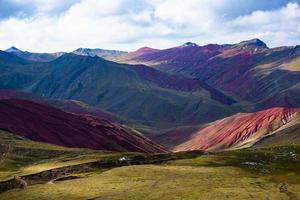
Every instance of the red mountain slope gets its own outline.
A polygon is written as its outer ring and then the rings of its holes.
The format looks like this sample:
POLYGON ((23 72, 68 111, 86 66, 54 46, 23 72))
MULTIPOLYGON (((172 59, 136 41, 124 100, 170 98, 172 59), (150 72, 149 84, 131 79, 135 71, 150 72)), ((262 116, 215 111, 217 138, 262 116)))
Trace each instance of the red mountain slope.
POLYGON ((131 60, 147 62, 158 62, 174 64, 175 67, 178 63, 178 66, 186 65, 189 63, 195 65, 199 64, 199 62, 204 61, 205 61, 211 57, 212 57, 221 53, 225 47, 226 46, 219 45, 209 44, 211 45, 201 46, 187 46, 185 45, 177 47, 161 50, 143 50, 143 48, 136 51, 137 52, 132 52, 128 54, 128 55, 131 60))
POLYGON ((25 100, 15 99, 7 99, 5 100, 0 100, 0 128, 3 129, 8 130, 13 133, 35 141, 39 141, 68 147, 89 148, 93 149, 113 151, 122 151, 145 152, 151 153, 166 152, 164 148, 152 142, 135 131, 127 127, 116 124, 104 119, 99 119, 89 115, 77 115, 65 112, 55 108, 25 100))
POLYGON ((300 98, 299 92, 300 76, 300 46, 290 47, 268 48, 266 44, 258 39, 253 39, 236 44, 228 45, 217 45, 213 44, 204 46, 190 45, 185 45, 173 48, 161 50, 153 52, 145 52, 129 59, 139 63, 144 63, 148 65, 152 65, 160 70, 178 74, 179 73, 203 81, 210 86, 233 97, 239 101, 247 101, 257 105, 255 110, 273 107, 299 107, 299 101, 296 100, 300 98), (280 92, 280 97, 277 96, 280 92))
POLYGON ((155 49, 147 47, 143 47, 133 52, 128 53, 128 57, 133 58, 140 56, 147 53, 151 53, 159 51, 158 49, 155 49))
POLYGON ((190 129, 191 133, 187 128, 187 132, 176 130, 168 132, 167 135, 161 136, 158 140, 164 141, 167 138, 171 139, 173 135, 177 136, 175 141, 178 141, 178 133, 181 133, 185 141, 181 144, 175 147, 175 151, 186 151, 199 149, 204 150, 214 151, 227 149, 242 148, 251 146, 265 137, 271 134, 278 129, 283 127, 293 120, 296 116, 300 114, 300 109, 288 108, 273 108, 253 113, 240 113, 202 126, 195 130, 190 129))
POLYGON ((62 100, 48 99, 32 95, 32 94, 27 93, 19 91, 4 89, 0 89, 0 100, 3 99, 22 99, 27 100, 46 105, 51 105, 49 106, 55 107, 69 113, 88 115, 91 115, 101 119, 105 119, 111 122, 115 122, 118 121, 117 117, 98 108, 91 106, 88 105, 82 102, 74 100, 62 100))

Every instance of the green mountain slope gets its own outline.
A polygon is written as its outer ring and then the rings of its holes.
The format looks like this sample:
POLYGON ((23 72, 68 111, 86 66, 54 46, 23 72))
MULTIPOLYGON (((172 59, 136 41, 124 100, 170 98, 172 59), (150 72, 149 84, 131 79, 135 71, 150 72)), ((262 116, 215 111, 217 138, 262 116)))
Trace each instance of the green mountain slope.
MULTIPOLYGON (((28 63, 19 66, 16 70, 13 68, 10 74, 17 73, 14 71, 25 71, 27 76, 20 74, 20 78, 14 83, 7 84, 1 88, 10 88, 32 93, 43 97, 55 99, 67 99, 78 100, 93 106, 96 106, 110 112, 118 115, 128 123, 140 129, 157 127, 157 129, 162 129, 184 124, 196 124, 211 121, 231 114, 237 112, 229 105, 235 102, 225 95, 199 81, 171 75, 140 65, 135 66, 110 62, 98 57, 94 57, 80 56, 72 54, 66 54, 51 62, 45 63, 28 63), (19 84, 18 80, 27 79, 19 84)), ((3 83, 12 77, 7 79, 2 75, 3 83)))

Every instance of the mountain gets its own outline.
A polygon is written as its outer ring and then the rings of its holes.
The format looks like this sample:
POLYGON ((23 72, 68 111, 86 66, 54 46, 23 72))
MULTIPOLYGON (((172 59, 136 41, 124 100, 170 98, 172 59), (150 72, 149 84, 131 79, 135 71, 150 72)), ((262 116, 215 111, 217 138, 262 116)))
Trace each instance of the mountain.
POLYGON ((123 121, 116 116, 111 113, 106 112, 96 107, 91 106, 79 101, 73 100, 58 100, 45 98, 27 93, 14 90, 0 89, 0 100, 3 99, 20 99, 32 101, 38 103, 49 105, 62 110, 66 112, 78 114, 85 114, 94 116, 101 119, 105 119, 112 122, 121 122, 123 121))
POLYGON ((183 44, 182 47, 189 47, 190 46, 194 47, 198 47, 199 45, 195 43, 191 42, 187 42, 183 44))
POLYGON ((113 151, 130 151, 154 153, 155 152, 166 152, 164 148, 152 142, 137 132, 127 127, 88 115, 71 114, 49 106, 27 100, 13 99, 7 99, 5 100, 0 100, 0 128, 34 141, 39 141, 62 146, 71 147, 89 148, 93 149, 113 151))
POLYGON ((0 50, 0 61, 1 67, 6 66, 10 66, 14 65, 25 64, 29 62, 19 57, 9 53, 0 50))
MULTIPOLYGON (((46 53, 36 53, 25 51, 23 51, 13 46, 8 49, 4 51, 29 61, 36 62, 50 62, 63 55, 67 53, 66 52, 46 53)), ((79 48, 71 52, 72 53, 77 55, 86 56, 90 56, 94 57, 95 56, 102 57, 108 59, 119 58, 117 57, 125 56, 129 53, 128 52, 115 50, 109 50, 97 48, 93 49, 87 48, 79 48)))
POLYGON ((261 143, 272 143, 266 141, 277 141, 277 144, 284 144, 288 142, 292 143, 294 137, 296 137, 299 143, 299 132, 295 131, 291 133, 291 127, 300 126, 300 108, 283 108, 279 107, 277 108, 273 108, 253 113, 241 113, 207 124, 201 125, 197 127, 184 127, 167 132, 167 133, 157 137, 156 140, 162 143, 169 142, 169 146, 173 139, 174 151, 181 151, 200 150, 216 151, 249 147, 261 143))
POLYGON ((157 52, 160 51, 160 50, 147 47, 143 47, 133 52, 128 53, 128 56, 133 58, 149 53, 157 52))
POLYGON ((54 60, 64 54, 65 54, 65 52, 47 53, 34 53, 26 51, 19 50, 19 49, 15 47, 12 47, 8 49, 7 48, 6 52, 17 56, 29 61, 38 62, 48 62, 54 60))
MULTIPOLYGON (((121 56, 115 56, 109 57, 128 59, 122 61, 135 64, 125 64, 117 63, 103 59, 97 56, 91 56, 87 53, 83 56, 72 54, 65 54, 52 61, 42 63, 30 62, 4 52, 0 61, 0 89, 12 89, 30 93, 34 95, 57 100, 66 100, 86 104, 80 108, 91 106, 112 114, 125 123, 147 133, 160 133, 175 127, 197 125, 213 121, 241 112, 253 112, 274 107, 300 107, 300 46, 270 48, 262 41, 258 39, 253 39, 235 44, 226 44, 222 45, 212 44, 201 46, 191 42, 186 43, 177 47, 162 50, 145 47, 121 56)), ((88 109, 90 113, 94 109, 88 109)))
POLYGON ((298 145, 300 142, 300 115, 298 114, 292 121, 282 128, 280 128, 272 133, 272 135, 263 138, 254 144, 253 147, 270 147, 286 145, 298 145))
POLYGON ((6 52, 11 53, 17 52, 21 52, 22 51, 17 48, 13 46, 11 47, 6 50, 6 52))
POLYGON ((264 42, 258 39, 251 39, 253 40, 244 41, 237 44, 227 44, 223 45, 211 44, 203 46, 193 45, 184 45, 177 47, 151 52, 145 52, 134 57, 128 57, 128 62, 143 63, 167 72, 182 75, 204 81, 208 85, 221 91, 241 102, 241 106, 251 105, 252 111, 263 109, 275 106, 294 107, 299 107, 300 91, 299 85, 300 83, 300 46, 290 47, 269 48, 264 42))
POLYGON ((123 56, 127 54, 129 52, 114 50, 107 50, 98 48, 94 49, 86 48, 79 48, 75 50, 71 53, 78 55, 87 56, 92 56, 92 57, 96 56, 104 58, 108 58, 113 57, 123 56))
MULTIPOLYGON (((117 115, 129 124, 140 129, 163 129, 185 124, 196 124, 211 121, 238 112, 229 105, 235 104, 235 100, 222 93, 199 80, 195 80, 184 77, 180 75, 173 75, 142 65, 134 65, 120 64, 102 59, 98 57, 80 56, 73 54, 65 54, 57 59, 47 63, 36 63, 24 64, 16 69, 10 68, 11 71, 7 75, 0 71, 0 81, 2 89, 16 89, 20 91, 28 92, 41 97, 62 100, 77 100, 117 115), (19 78, 11 83, 12 77, 17 73, 19 78), (23 83, 19 81, 25 79, 23 83)), ((5 68, 5 63, 0 67, 5 68)))

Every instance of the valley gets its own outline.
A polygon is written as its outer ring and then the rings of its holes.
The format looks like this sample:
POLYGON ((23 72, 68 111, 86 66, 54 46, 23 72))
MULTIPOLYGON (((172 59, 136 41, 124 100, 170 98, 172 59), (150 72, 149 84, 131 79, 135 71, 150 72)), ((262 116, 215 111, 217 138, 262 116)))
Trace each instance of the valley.
POLYGON ((142 199, 145 195, 149 199, 179 199, 183 198, 198 199, 199 195, 204 198, 221 199, 262 199, 266 198, 279 199, 297 199, 299 195, 299 178, 300 150, 299 145, 292 145, 246 150, 239 150, 209 154, 199 151, 180 153, 149 155, 133 153, 116 153, 95 151, 86 149, 72 149, 33 142, 16 137, 6 132, 1 132, 1 151, 3 152, 5 145, 10 145, 9 153, 1 160, 0 187, 13 176, 21 176, 29 185, 24 189, 12 188, 0 194, 0 199, 17 199, 21 196, 27 199, 59 199, 63 198, 82 199, 142 199), (50 176, 46 176, 48 169, 57 171, 50 176), (123 163, 119 161, 123 156, 128 160, 123 163), (64 173, 58 173, 59 169, 63 169, 64 173), (14 168, 11 166, 19 166, 14 168))
POLYGON ((298 92, 300 81, 298 61, 299 57, 298 46, 270 48, 258 38, 234 44, 215 45, 211 44, 202 46, 189 42, 177 47, 162 50, 145 47, 133 52, 100 49, 80 48, 71 52, 45 53, 34 53, 20 50, 14 47, 0 53, 0 199, 145 199, 228 199, 288 199, 297 200, 300 196, 299 158, 300 150, 300 110, 298 92))

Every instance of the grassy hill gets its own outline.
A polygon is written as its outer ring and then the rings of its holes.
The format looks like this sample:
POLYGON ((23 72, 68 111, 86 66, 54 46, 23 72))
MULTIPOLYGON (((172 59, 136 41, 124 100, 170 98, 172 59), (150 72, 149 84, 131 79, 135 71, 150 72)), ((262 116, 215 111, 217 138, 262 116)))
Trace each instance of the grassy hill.
POLYGON ((35 142, 15 135, 5 131, 0 131, 0 150, 1 154, 0 165, 0 179, 3 180, 10 178, 15 175, 24 175, 33 173, 37 173, 43 171, 54 168, 83 163, 97 160, 108 157, 121 155, 117 153, 104 152, 87 149, 66 148, 61 146, 51 145, 45 143, 35 142))
POLYGON ((1 183, 16 174, 20 175, 31 174, 32 179, 37 172, 45 172, 44 170, 91 162, 111 164, 104 167, 89 164, 94 167, 69 174, 51 181, 40 181, 27 179, 29 186, 25 189, 13 189, 0 193, 0 199, 114 199, 162 199, 265 199, 298 199, 300 195, 300 149, 299 145, 282 146, 233 151, 210 154, 203 154, 203 152, 192 152, 151 155, 137 154, 113 154, 106 152, 99 152, 87 150, 69 149, 32 142, 18 138, 5 132, 1 132, 1 152, 9 143, 11 150, 7 157, 1 159, 1 183), (129 163, 117 164, 120 156, 127 158, 129 163), (16 167, 12 170, 10 162, 16 167))

